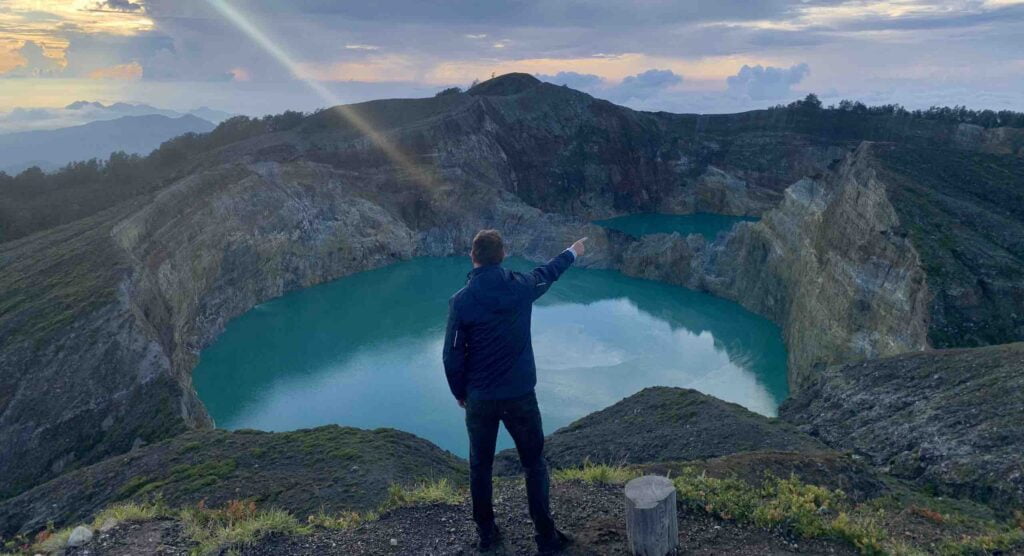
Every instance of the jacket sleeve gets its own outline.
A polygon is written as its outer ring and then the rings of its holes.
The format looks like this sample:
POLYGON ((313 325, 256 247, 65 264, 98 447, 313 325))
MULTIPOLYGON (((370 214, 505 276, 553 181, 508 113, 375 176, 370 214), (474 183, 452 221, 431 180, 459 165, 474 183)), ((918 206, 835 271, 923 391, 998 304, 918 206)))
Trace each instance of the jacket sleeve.
POLYGON ((451 392, 457 400, 465 400, 467 395, 466 358, 466 347, 465 336, 462 330, 453 298, 449 302, 450 308, 443 349, 443 362, 447 379, 451 392))
POLYGON ((537 267, 527 274, 521 274, 522 279, 528 288, 533 300, 535 300, 547 292, 551 285, 572 265, 575 260, 575 256, 570 250, 566 250, 561 253, 543 265, 537 267))

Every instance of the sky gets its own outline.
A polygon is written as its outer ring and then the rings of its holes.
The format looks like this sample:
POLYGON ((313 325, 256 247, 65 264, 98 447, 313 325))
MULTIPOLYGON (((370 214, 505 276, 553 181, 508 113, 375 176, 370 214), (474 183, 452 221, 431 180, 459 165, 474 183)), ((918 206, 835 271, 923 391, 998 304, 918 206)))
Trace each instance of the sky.
POLYGON ((447 86, 462 86, 506 72, 521 71, 638 109, 709 113, 742 111, 790 101, 815 91, 827 103, 850 97, 871 104, 897 102, 913 108, 952 104, 1024 111, 1024 0, 871 1, 867 0, 451 0, 0 0, 0 122, 29 119, 77 100, 142 103, 184 111, 204 105, 233 113, 260 114, 380 98, 428 96, 447 86))

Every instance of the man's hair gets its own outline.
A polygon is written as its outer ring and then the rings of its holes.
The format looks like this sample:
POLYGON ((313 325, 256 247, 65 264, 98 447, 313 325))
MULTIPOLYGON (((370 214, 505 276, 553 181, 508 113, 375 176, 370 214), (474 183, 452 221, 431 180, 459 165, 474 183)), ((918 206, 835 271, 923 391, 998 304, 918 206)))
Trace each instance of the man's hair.
POLYGON ((477 233, 473 240, 471 254, 474 261, 482 265, 500 264, 504 258, 504 250, 502 237, 497 230, 487 229, 477 233))

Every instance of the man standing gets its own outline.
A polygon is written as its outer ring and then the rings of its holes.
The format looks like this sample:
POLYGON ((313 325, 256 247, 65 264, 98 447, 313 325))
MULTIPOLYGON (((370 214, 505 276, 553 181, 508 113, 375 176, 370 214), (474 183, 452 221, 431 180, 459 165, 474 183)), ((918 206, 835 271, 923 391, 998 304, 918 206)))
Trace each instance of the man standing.
POLYGON ((532 305, 585 250, 583 238, 545 264, 528 273, 509 271, 500 266, 505 256, 502 238, 496 230, 482 230, 474 237, 471 253, 473 267, 466 286, 452 296, 443 352, 444 365, 449 386, 459 405, 465 408, 470 444, 470 474, 473 515, 479 533, 481 550, 488 550, 499 543, 500 532, 495 523, 492 502, 492 468, 499 422, 503 423, 513 439, 525 473, 530 515, 535 526, 538 549, 542 555, 561 551, 570 539, 557 529, 550 514, 548 470, 543 455, 544 438, 540 414, 535 394, 536 372, 530 332, 532 305))

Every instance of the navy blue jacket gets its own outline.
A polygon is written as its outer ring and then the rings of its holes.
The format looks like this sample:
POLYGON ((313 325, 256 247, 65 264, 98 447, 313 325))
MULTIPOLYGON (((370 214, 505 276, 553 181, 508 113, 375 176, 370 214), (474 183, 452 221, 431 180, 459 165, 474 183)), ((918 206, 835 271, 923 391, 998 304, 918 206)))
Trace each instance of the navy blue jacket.
POLYGON ((456 399, 490 400, 515 398, 530 393, 537 383, 530 328, 533 302, 543 294, 574 261, 574 254, 567 250, 529 273, 510 271, 496 264, 473 269, 469 274, 466 286, 452 296, 443 352, 445 370, 450 388, 456 399))

